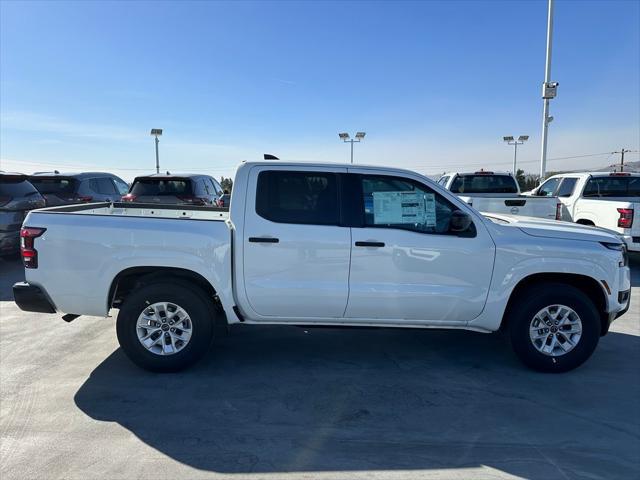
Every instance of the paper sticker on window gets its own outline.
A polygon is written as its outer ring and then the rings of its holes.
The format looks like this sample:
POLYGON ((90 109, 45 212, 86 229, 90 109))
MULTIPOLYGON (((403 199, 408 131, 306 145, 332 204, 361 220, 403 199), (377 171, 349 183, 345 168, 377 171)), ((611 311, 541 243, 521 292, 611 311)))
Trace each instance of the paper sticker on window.
POLYGON ((373 202, 374 224, 417 224, 424 225, 428 227, 435 226, 436 222, 435 199, 432 193, 404 191, 398 192, 373 192, 373 202))

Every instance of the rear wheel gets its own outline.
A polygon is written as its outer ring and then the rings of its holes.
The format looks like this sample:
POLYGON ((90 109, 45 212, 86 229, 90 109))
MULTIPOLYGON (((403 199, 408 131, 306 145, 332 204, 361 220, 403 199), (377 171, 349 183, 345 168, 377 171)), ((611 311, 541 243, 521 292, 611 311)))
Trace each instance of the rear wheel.
POLYGON ((515 353, 524 364, 536 370, 548 372, 565 372, 578 367, 588 359, 596 348, 600 335, 600 325, 599 314, 592 301, 581 291, 567 284, 546 284, 526 289, 517 300, 515 305, 511 307, 508 320, 510 340, 515 353))
POLYGON ((118 315, 116 328, 119 342, 125 353, 134 363, 148 370, 162 372, 178 371, 187 367, 198 361, 207 351, 212 337, 215 312, 210 303, 197 289, 181 283, 162 282, 144 286, 127 297, 118 315))

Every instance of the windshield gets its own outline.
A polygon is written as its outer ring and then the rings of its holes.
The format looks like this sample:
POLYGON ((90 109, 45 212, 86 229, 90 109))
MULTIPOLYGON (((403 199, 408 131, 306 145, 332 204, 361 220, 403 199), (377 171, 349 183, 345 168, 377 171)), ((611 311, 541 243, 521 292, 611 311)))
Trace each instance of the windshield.
POLYGON ((583 197, 640 197, 640 177, 608 176, 610 177, 593 177, 589 179, 583 193, 583 197))
POLYGON ((137 196, 152 196, 175 195, 192 195, 192 187, 190 179, 178 178, 137 178, 132 187, 130 193, 137 196))
POLYGON ((450 189, 452 192, 461 194, 468 193, 518 193, 517 185, 513 177, 509 175, 465 175, 456 177, 450 189))
POLYGON ((74 193, 76 189, 77 180, 72 178, 58 177, 31 177, 30 182, 40 193, 45 194, 70 193, 74 193))

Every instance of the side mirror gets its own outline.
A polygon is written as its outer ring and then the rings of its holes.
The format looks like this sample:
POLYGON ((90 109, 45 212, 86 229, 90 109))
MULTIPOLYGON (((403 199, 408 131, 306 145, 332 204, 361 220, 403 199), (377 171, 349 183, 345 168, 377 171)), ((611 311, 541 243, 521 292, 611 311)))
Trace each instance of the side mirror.
POLYGON ((459 233, 466 232, 472 224, 472 219, 470 215, 460 210, 456 210, 452 212, 449 225, 450 232, 459 233))

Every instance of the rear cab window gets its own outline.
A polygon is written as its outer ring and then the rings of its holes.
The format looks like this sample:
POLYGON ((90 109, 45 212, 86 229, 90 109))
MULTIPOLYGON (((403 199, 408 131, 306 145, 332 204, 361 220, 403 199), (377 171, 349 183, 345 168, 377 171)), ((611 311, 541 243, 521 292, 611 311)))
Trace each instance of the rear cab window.
POLYGON ((193 188, 191 180, 187 178, 156 178, 150 177, 148 178, 136 178, 132 186, 130 193, 136 196, 152 196, 175 195, 193 195, 193 188))
POLYGON ((450 188, 451 192, 459 194, 486 193, 518 193, 518 187, 514 178, 510 175, 480 174, 475 174, 471 175, 460 175, 455 178, 450 188))
POLYGON ((255 208, 258 215, 272 222, 298 224, 338 225, 340 220, 338 197, 338 185, 337 174, 329 172, 290 171, 272 170, 260 172, 258 176, 255 208))
POLYGON ((583 193, 583 197, 640 197, 640 177, 625 176, 619 175, 592 177, 586 183, 583 193))

